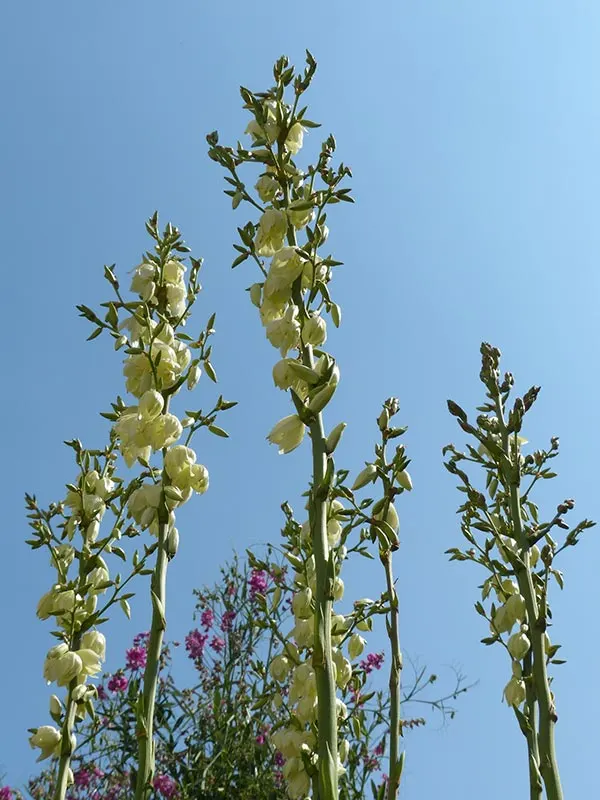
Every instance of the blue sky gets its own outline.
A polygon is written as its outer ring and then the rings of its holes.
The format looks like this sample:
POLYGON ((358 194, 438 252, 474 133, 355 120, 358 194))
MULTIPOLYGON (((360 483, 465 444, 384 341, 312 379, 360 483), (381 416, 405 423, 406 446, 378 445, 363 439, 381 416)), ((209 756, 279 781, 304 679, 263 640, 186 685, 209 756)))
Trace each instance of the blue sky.
MULTIPOLYGON (((191 626, 192 588, 216 578, 218 565, 235 549, 278 537, 281 501, 295 498, 308 476, 308 447, 283 459, 263 438, 290 406, 271 385, 270 368, 276 357, 243 290, 256 278, 251 268, 229 269, 236 225, 244 221, 222 194, 222 173, 206 156, 204 134, 218 127, 223 142, 236 142, 247 123, 238 98, 239 83, 259 91, 270 84, 272 62, 283 53, 299 64, 308 46, 320 64, 309 98, 312 117, 324 125, 305 139, 307 157, 318 149, 320 132, 336 134, 339 156, 353 168, 356 205, 335 208, 329 218, 332 252, 347 264, 337 272, 332 292, 344 310, 343 326, 328 339, 341 367, 342 382, 327 424, 348 421, 338 463, 356 471, 370 457, 378 404, 390 394, 400 397, 415 490, 401 505, 402 547, 398 555, 404 649, 447 679, 454 664, 479 685, 459 703, 459 715, 447 728, 436 724, 406 737, 405 798, 522 796, 527 792, 525 749, 511 714, 499 701, 510 670, 502 651, 478 644, 486 632, 472 608, 482 574, 466 565, 448 563, 443 550, 461 544, 455 511, 459 498, 441 462, 441 446, 461 439, 444 406, 448 396, 470 410, 480 401, 478 347, 483 339, 497 344, 522 391, 535 382, 544 388, 525 433, 537 447, 560 434, 559 478, 543 494, 548 514, 565 496, 577 498, 577 517, 597 517, 597 362, 600 229, 597 223, 600 127, 597 85, 600 6, 589 1, 531 3, 434 0, 427 2, 207 4, 182 0, 44 4, 23 0, 6 4, 0 61, 3 104, 0 157, 4 276, 0 305, 6 337, 3 389, 3 552, 0 588, 4 642, 0 671, 0 766, 14 785, 24 781, 34 763, 25 729, 47 722, 48 690, 40 676, 49 632, 35 617, 36 602, 52 580, 45 557, 27 550, 23 493, 35 492, 43 504, 61 498, 74 470, 62 440, 76 436, 92 447, 102 443, 106 426, 97 415, 122 389, 120 361, 107 339, 84 343, 89 331, 74 309, 77 303, 95 305, 107 298, 101 265, 115 262, 122 275, 134 266, 147 245, 143 222, 155 209, 180 227, 196 255, 206 258, 198 323, 217 311, 214 357, 223 395, 241 402, 226 421, 231 440, 198 441, 199 456, 211 471, 211 490, 192 505, 170 573, 169 636, 180 639, 191 626)), ((599 704, 597 622, 591 601, 600 547, 594 530, 563 561, 567 588, 554 596, 555 640, 569 662, 555 671, 559 718, 557 743, 566 796, 585 797, 597 790, 595 732, 599 704)), ((116 616, 109 629, 109 667, 116 668, 124 645, 146 625, 144 606, 135 606, 132 624, 116 616)), ((376 594, 378 574, 360 564, 347 570, 347 596, 376 594)), ((212 386, 200 382, 201 404, 215 397, 212 386)))

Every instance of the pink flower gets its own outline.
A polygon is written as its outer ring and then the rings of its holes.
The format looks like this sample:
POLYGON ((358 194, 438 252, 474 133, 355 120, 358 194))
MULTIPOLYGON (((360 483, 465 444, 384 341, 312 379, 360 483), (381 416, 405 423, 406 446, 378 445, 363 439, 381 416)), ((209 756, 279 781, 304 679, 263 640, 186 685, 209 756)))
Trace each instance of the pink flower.
POLYGON ((172 798, 176 796, 177 792, 177 788, 176 784, 170 776, 163 774, 155 777, 153 784, 154 789, 162 796, 168 798, 172 798))
POLYGON ((268 584, 268 575, 264 570, 253 569, 249 581, 251 598, 253 599, 257 593, 263 593, 266 591, 268 584))
POLYGON ((384 660, 384 653, 370 653, 364 660, 360 662, 360 667, 364 669, 367 674, 371 673, 373 669, 380 669, 384 660))
POLYGON ((147 648, 150 635, 150 632, 141 632, 134 637, 133 643, 134 647, 142 647, 147 648))
POLYGON ((83 768, 74 772, 74 782, 77 787, 87 788, 90 786, 92 775, 87 769, 83 768))
POLYGON ((213 624, 214 620, 214 614, 212 609, 208 608, 202 611, 201 618, 201 625, 207 630, 211 628, 213 624))
POLYGON ((140 646, 136 646, 126 651, 126 668, 135 671, 140 670, 145 668, 147 659, 147 652, 145 648, 140 646))
POLYGON ((6 786, 4 787, 0 787, 0 800, 12 800, 13 796, 13 793, 10 787, 6 786))
POLYGON ((128 680, 126 676, 120 671, 119 671, 110 678, 108 682, 108 687, 109 691, 114 692, 123 692, 127 690, 128 684, 128 680))
POLYGON ((186 649, 191 659, 198 662, 202 660, 204 649, 208 636, 195 629, 188 634, 185 639, 185 643, 186 649))
POLYGON ((222 652, 225 646, 225 641, 221 638, 216 636, 210 641, 210 646, 215 652, 220 653, 222 652))
POLYGON ((224 612, 222 616, 221 623, 221 629, 225 632, 230 631, 232 627, 232 624, 236 616, 236 612, 232 610, 229 610, 224 612))
POLYGON ((107 694, 105 689, 103 685, 101 684, 97 686, 97 692, 98 698, 101 702, 102 701, 107 699, 107 694))
POLYGON ((372 771, 379 770, 380 766, 380 762, 377 758, 373 756, 365 755, 363 758, 364 766, 367 771, 372 771))

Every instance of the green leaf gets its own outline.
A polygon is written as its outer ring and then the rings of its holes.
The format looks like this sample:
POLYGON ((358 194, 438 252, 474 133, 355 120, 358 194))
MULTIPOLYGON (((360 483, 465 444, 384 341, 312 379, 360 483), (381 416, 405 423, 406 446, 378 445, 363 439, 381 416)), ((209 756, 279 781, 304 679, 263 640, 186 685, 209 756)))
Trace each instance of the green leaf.
POLYGON ((127 600, 123 598, 120 601, 120 606, 123 611, 129 620, 130 618, 131 620, 131 615, 130 606, 127 600))
POLYGON ((239 256, 232 262, 231 267, 234 268, 238 266, 242 263, 248 258, 250 254, 247 252, 245 252, 239 256))
POLYGON ((216 383, 217 379, 216 373, 209 360, 205 360, 204 365, 205 371, 210 380, 216 383))
POLYGON ((92 333, 88 338, 87 336, 87 341, 90 341, 98 337, 102 332, 102 327, 97 327, 92 333))
POLYGON ((330 312, 333 322, 336 328, 339 328, 341 321, 341 309, 339 305, 335 303, 331 304, 330 312))

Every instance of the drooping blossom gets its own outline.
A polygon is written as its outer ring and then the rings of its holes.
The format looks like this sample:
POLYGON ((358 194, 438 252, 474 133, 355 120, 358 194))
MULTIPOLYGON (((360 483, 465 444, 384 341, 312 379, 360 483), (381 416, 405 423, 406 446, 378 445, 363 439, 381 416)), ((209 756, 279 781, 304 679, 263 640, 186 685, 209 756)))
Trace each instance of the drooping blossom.
POLYGON ((220 653, 222 652, 225 646, 225 642, 221 637, 214 636, 210 643, 210 646, 215 652, 220 653))

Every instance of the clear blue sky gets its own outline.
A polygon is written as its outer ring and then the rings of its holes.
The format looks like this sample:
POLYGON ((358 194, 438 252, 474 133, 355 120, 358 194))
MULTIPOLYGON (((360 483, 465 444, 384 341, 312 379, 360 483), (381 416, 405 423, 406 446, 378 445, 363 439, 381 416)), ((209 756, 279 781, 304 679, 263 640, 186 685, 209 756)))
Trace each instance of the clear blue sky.
MULTIPOLYGON (((205 441, 197 448, 211 472, 211 489, 191 510, 171 572, 169 635, 180 639, 191 625, 192 587, 211 581, 231 549, 278 537, 281 501, 295 496, 308 471, 308 450, 280 458, 263 437, 289 407, 269 381, 274 355, 243 290, 255 279, 250 269, 229 270, 237 218, 221 192, 223 175, 205 155, 204 133, 219 128, 224 142, 236 141, 246 124, 237 92, 240 82, 258 91, 269 85, 271 64, 283 52, 299 63, 307 46, 320 66, 310 96, 311 116, 337 135, 339 154, 354 170, 355 207, 336 207, 330 218, 332 252, 345 263, 332 288, 344 311, 343 327, 329 339, 343 379, 329 422, 349 421, 339 462, 356 470, 370 456, 374 418, 382 398, 400 396, 415 489, 401 507, 403 544, 399 554, 403 647, 444 676, 444 664, 457 664, 480 685, 461 701, 456 721, 406 736, 405 799, 527 796, 525 751, 511 713, 499 700, 510 669, 502 651, 478 644, 486 632, 472 608, 482 574, 443 555, 445 548, 459 544, 454 483, 441 465, 440 448, 459 436, 444 404, 450 396, 471 410, 479 400, 479 341, 497 343, 523 390, 535 382, 544 387, 526 433, 539 446, 555 433, 561 436, 560 476, 546 496, 548 513, 565 497, 576 496, 578 516, 600 517, 597 486, 598 315, 600 238, 598 215, 600 124, 598 97, 600 6, 591 0, 375 2, 215 3, 187 0, 86 3, 21 1, 5 5, 0 65, 3 105, 0 139, 3 254, 1 309, 4 334, 1 610, 4 648, 0 666, 0 764, 13 784, 25 780, 33 763, 25 728, 47 722, 47 690, 40 674, 49 630, 35 618, 35 605, 51 579, 45 556, 27 550, 23 492, 36 492, 43 503, 61 498, 74 469, 61 440, 77 436, 90 446, 103 443, 104 424, 97 415, 122 389, 120 362, 107 339, 84 343, 89 330, 73 309, 76 303, 96 304, 106 297, 101 265, 116 261, 121 272, 132 269, 146 245, 143 221, 156 209, 180 227, 196 254, 206 258, 200 320, 218 311, 215 362, 224 396, 241 401, 228 420, 232 439, 205 441)), ((559 754, 567 797, 591 797, 597 789, 598 643, 594 598, 600 547, 595 531, 564 559, 566 590, 554 599, 555 634, 569 663, 556 669, 559 754)), ((122 646, 147 623, 140 609, 131 625, 118 617, 110 626, 108 666, 117 667, 122 646)), ((347 573, 349 595, 375 595, 376 585, 362 564, 347 573)), ((319 147, 319 131, 306 138, 307 153, 319 147)), ((202 382, 199 397, 212 398, 212 388, 202 382)))

